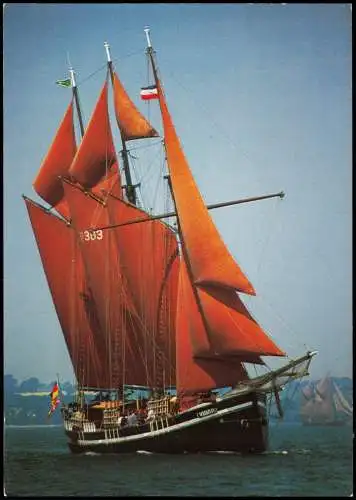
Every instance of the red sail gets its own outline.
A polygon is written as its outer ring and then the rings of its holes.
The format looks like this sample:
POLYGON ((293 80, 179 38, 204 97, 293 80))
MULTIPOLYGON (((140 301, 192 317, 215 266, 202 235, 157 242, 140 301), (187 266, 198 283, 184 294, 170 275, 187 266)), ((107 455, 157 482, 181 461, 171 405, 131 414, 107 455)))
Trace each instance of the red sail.
POLYGON ((62 184, 59 177, 67 174, 76 152, 76 145, 73 121, 73 102, 71 102, 58 129, 57 133, 36 177, 33 184, 35 190, 39 196, 51 205, 56 208, 58 212, 65 216, 68 216, 68 208, 63 198, 64 194, 62 184))
MULTIPOLYGON (((152 350, 156 344, 156 349, 163 357, 159 366, 153 367, 159 379, 158 371, 165 374, 165 378, 171 380, 175 379, 175 330, 174 326, 176 305, 176 293, 178 276, 176 270, 170 271, 173 261, 178 255, 178 247, 175 235, 167 225, 157 220, 119 227, 110 230, 115 234, 121 262, 137 311, 145 327, 146 337, 144 341, 148 347, 153 341, 152 350)), ((125 202, 109 197, 107 201, 107 206, 110 216, 110 223, 114 225, 131 221, 140 218, 149 218, 147 213, 125 202)))
POLYGON ((94 194, 106 198, 110 194, 111 194, 118 198, 122 197, 121 179, 118 164, 114 163, 108 173, 108 175, 101 179, 99 183, 94 186, 91 191, 94 194))
POLYGON ((114 96, 114 102, 116 118, 123 135, 123 139, 127 141, 135 139, 154 137, 159 136, 156 131, 139 111, 131 100, 115 72, 114 75, 114 82, 113 86, 114 96))
POLYGON ((112 167, 117 161, 116 154, 111 131, 107 103, 107 82, 105 82, 96 106, 81 143, 70 168, 69 172, 80 184, 86 188, 91 188, 99 183, 110 171, 112 167))
POLYGON ((194 357, 194 349, 198 345, 194 345, 194 341, 200 337, 201 342, 208 348, 209 345, 206 339, 205 327, 195 299, 193 291, 184 262, 182 260, 180 267, 176 324, 177 366, 177 391, 186 393, 207 390, 219 387, 235 385, 238 380, 248 379, 247 374, 242 364, 233 359, 229 361, 225 359, 198 359, 194 357), (195 337, 190 336, 193 331, 195 332, 195 337))
POLYGON ((168 165, 170 173, 175 202, 182 234, 195 284, 206 285, 218 285, 235 289, 248 294, 255 294, 253 287, 232 257, 220 236, 213 222, 193 177, 181 147, 165 101, 159 81, 157 81, 158 93, 162 116, 168 165))
POLYGON ((237 356, 243 361, 259 360, 260 355, 284 356, 284 354, 272 341, 251 316, 237 294, 236 290, 246 293, 255 294, 253 287, 229 253, 214 224, 204 203, 186 160, 168 110, 159 80, 156 78, 162 116, 168 164, 176 208, 180 226, 184 261, 187 267, 189 287, 191 287, 193 304, 188 303, 187 307, 196 310, 191 315, 190 324, 196 323, 190 329, 191 333, 192 351, 195 356, 202 356, 211 358, 237 356))
POLYGON ((109 381, 107 367, 100 362, 96 347, 95 335, 98 335, 98 331, 93 332, 94 318, 89 304, 85 302, 88 292, 85 281, 84 272, 81 256, 73 229, 62 220, 27 198, 25 198, 27 208, 52 297, 76 376, 79 384, 95 388, 106 387, 109 381))
POLYGON ((248 357, 252 355, 277 356, 284 356, 285 354, 267 335, 252 317, 237 294, 234 290, 215 287, 207 287, 204 289, 197 288, 197 293, 202 307, 203 313, 208 325, 208 333, 211 349, 219 355, 234 354, 242 356, 248 361, 248 357))
POLYGON ((144 347, 140 341, 140 330, 139 319, 127 291, 127 286, 122 272, 114 234, 110 231, 104 231, 100 230, 90 231, 89 228, 109 225, 108 213, 106 208, 82 189, 65 180, 64 185, 65 196, 69 205, 73 224, 78 235, 88 281, 97 310, 100 327, 104 335, 103 341, 104 353, 102 361, 108 365, 112 376, 112 386, 116 386, 122 383, 144 385, 148 384, 144 347))

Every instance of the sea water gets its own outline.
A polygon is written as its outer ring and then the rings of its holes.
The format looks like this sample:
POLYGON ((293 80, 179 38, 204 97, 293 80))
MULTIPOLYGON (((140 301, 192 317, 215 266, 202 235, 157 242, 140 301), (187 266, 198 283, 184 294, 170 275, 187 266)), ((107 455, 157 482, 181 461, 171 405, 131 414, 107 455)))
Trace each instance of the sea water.
POLYGON ((227 452, 175 455, 146 453, 144 449, 136 453, 119 455, 103 455, 92 453, 72 455, 66 445, 66 438, 62 427, 6 427, 4 434, 4 492, 9 496, 142 496, 317 496, 351 496, 353 489, 353 469, 352 465, 353 431, 352 427, 304 427, 298 424, 272 423, 270 427, 270 450, 260 455, 243 455, 227 452))

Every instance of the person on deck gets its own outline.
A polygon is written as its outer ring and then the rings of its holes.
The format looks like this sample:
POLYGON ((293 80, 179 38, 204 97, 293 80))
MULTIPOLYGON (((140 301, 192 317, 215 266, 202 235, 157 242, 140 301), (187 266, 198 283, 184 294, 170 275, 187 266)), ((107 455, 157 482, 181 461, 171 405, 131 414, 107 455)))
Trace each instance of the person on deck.
POLYGON ((120 423, 121 427, 124 427, 127 423, 127 416, 125 411, 123 415, 122 415, 120 423))
POLYGON ((149 421, 154 419, 154 411, 152 409, 148 409, 150 410, 148 411, 146 421, 149 421))
POLYGON ((140 408, 138 415, 138 418, 139 424, 143 424, 145 422, 146 416, 146 412, 145 408, 140 408))
POLYGON ((135 412, 132 409, 128 418, 128 426, 134 426, 138 424, 137 416, 135 412))

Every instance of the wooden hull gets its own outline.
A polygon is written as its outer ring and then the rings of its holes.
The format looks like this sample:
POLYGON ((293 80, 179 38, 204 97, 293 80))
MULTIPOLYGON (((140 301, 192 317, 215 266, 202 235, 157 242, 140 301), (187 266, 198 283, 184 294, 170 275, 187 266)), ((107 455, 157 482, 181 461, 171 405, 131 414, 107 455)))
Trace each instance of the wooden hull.
POLYGON ((141 451, 160 453, 192 453, 216 451, 224 451, 248 453, 259 453, 265 451, 268 446, 268 427, 265 396, 251 393, 247 396, 231 398, 212 403, 205 403, 194 407, 173 417, 158 417, 155 421, 137 426, 120 428, 116 426, 104 429, 96 429, 92 426, 90 430, 70 429, 65 419, 66 432, 70 450, 74 453, 94 452, 99 453, 127 453, 141 451))

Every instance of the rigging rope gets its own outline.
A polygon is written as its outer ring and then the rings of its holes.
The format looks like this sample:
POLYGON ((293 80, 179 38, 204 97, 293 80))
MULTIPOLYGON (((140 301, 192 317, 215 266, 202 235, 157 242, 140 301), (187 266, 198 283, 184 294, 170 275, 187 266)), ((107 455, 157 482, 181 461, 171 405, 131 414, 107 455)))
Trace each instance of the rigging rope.
MULTIPOLYGON (((147 195, 142 188, 143 181, 148 184, 152 180, 157 176, 156 172, 152 168, 156 161, 158 156, 161 156, 162 152, 162 148, 159 148, 156 154, 149 163, 147 168, 145 174, 140 175, 138 165, 137 158, 130 156, 132 162, 132 166, 135 176, 140 182, 139 190, 141 197, 143 206, 147 211, 149 206, 153 210, 154 204, 148 202, 147 195)), ((155 191, 156 195, 152 201, 155 202, 159 185, 162 180, 159 174, 156 186, 155 191)), ((162 168, 161 167, 159 173, 162 174, 162 168)), ((150 189, 151 193, 153 191, 150 189)))
MULTIPOLYGON (((270 227, 267 227, 265 239, 261 247, 261 251, 260 256, 257 260, 257 264, 256 275, 259 276, 261 272, 261 269, 264 256, 265 258, 267 247, 271 239, 272 233, 271 229, 273 224, 274 231, 276 231, 276 223, 277 215, 279 215, 280 211, 276 209, 280 206, 279 202, 282 201, 279 199, 274 201, 273 208, 273 212, 268 221, 270 227)), ((266 229, 267 224, 263 226, 266 229)), ((264 264, 265 266, 265 261, 264 264)))
POLYGON ((207 108, 203 106, 195 94, 178 80, 174 75, 173 71, 168 71, 168 75, 187 93, 191 100, 191 101, 196 108, 200 108, 208 118, 210 123, 215 129, 221 133, 221 134, 233 148, 235 150, 239 153, 241 153, 245 158, 249 158, 247 152, 242 149, 238 149, 235 142, 231 138, 213 118, 213 117, 207 109, 207 108))
MULTIPOLYGON (((76 87, 78 87, 92 78, 97 74, 102 71, 102 70, 107 68, 107 63, 105 63, 105 64, 101 66, 96 70, 92 73, 80 80, 76 87)), ((129 54, 120 58, 116 58, 112 59, 113 63, 129 58, 138 54, 142 54, 142 50, 141 50, 129 54)))

